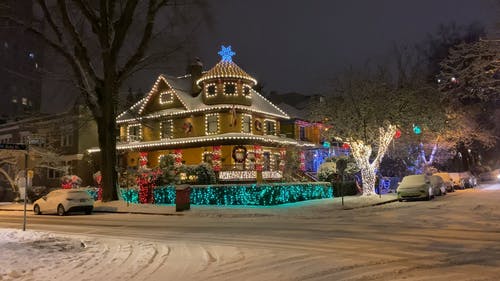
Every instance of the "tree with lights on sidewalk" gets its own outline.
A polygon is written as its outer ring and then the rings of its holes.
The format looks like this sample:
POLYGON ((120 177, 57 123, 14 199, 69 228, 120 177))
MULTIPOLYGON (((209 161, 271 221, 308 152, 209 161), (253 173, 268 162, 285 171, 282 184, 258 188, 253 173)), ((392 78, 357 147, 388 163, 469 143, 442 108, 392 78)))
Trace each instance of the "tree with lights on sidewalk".
POLYGON ((311 116, 314 120, 327 120, 332 127, 329 133, 331 138, 341 138, 350 149, 351 153, 360 169, 363 183, 363 195, 371 195, 375 193, 376 172, 392 141, 397 132, 405 134, 424 134, 426 130, 430 130, 434 120, 445 118, 443 113, 439 108, 440 102, 438 92, 424 83, 394 83, 387 71, 383 69, 371 73, 355 71, 351 69, 335 79, 333 94, 326 97, 326 102, 312 105, 311 116))

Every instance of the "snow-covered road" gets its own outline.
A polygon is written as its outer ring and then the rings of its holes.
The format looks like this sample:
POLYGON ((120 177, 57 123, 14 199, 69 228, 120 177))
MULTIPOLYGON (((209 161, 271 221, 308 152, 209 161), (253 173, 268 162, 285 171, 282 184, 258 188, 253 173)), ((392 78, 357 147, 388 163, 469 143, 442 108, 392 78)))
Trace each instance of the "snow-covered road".
MULTIPOLYGON (((108 280, 369 280, 500 280, 500 188, 492 184, 478 189, 459 191, 431 201, 399 202, 373 207, 350 210, 333 209, 326 201, 286 208, 267 208, 235 214, 231 209, 205 214, 191 213, 181 216, 138 215, 126 214, 101 214, 61 217, 54 216, 28 217, 28 232, 0 228, 0 280, 108 280)), ((0 227, 19 228, 23 212, 0 212, 0 227)))

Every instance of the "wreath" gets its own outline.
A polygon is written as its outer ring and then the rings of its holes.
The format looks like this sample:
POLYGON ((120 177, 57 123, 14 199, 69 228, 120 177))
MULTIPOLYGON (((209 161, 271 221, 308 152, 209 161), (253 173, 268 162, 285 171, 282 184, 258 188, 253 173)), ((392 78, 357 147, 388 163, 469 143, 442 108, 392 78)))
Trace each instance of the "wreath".
POLYGON ((254 125, 255 125, 255 129, 258 131, 261 131, 262 129, 262 125, 261 121, 257 120, 255 120, 254 125))
POLYGON ((232 157, 236 163, 241 163, 245 162, 247 155, 247 151, 246 147, 242 146, 235 146, 232 151, 232 157))

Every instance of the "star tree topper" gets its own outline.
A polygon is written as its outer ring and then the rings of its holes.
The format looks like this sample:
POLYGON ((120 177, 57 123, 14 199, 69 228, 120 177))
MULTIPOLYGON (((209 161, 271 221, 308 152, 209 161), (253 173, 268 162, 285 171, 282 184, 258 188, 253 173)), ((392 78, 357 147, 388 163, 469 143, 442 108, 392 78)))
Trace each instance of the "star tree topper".
POLYGON ((223 45, 222 44, 221 49, 218 53, 221 57, 221 60, 224 62, 232 62, 232 56, 236 55, 234 54, 236 53, 231 50, 231 46, 226 47, 223 45))

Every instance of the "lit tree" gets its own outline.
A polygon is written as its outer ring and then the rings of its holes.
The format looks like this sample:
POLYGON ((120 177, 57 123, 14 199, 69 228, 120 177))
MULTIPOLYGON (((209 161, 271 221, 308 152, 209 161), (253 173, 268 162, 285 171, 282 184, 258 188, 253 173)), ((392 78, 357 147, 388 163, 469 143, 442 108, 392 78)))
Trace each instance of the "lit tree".
POLYGON ((413 128, 418 125, 424 132, 431 129, 434 125, 435 120, 444 118, 444 114, 439 108, 439 96, 437 91, 426 84, 409 83, 394 85, 386 71, 381 70, 375 75, 357 72, 351 70, 336 80, 333 94, 327 98, 325 102, 313 105, 311 112, 311 118, 318 120, 325 120, 332 125, 331 137, 339 137, 349 144, 353 156, 361 171, 363 183, 363 195, 373 195, 376 176, 376 172, 395 134, 398 129, 410 134, 413 128))
MULTIPOLYGON (((159 59, 158 55, 148 54, 152 39, 170 36, 168 42, 179 42, 175 31, 180 24, 189 23, 196 25, 199 21, 193 16, 189 17, 184 13, 193 11, 193 5, 187 5, 186 1, 164 0, 149 0, 145 1, 131 0, 102 0, 98 1, 84 0, 35 0, 43 16, 43 25, 45 30, 20 20, 7 12, 2 17, 12 23, 25 27, 27 31, 39 37, 59 55, 63 57, 67 65, 69 65, 77 86, 81 93, 97 124, 100 153, 100 168, 102 173, 103 201, 118 200, 116 165, 116 118, 120 87, 128 77, 147 63, 159 59), (163 26, 155 25, 158 19, 163 26)), ((180 48, 181 44, 175 46, 164 44, 162 55, 180 48)))

